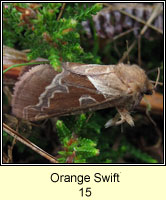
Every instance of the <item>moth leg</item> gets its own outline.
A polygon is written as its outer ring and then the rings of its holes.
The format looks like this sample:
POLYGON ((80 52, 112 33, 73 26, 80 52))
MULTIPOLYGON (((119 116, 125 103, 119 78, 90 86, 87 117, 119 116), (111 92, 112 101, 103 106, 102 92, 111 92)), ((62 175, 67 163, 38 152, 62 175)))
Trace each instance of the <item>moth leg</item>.
MULTIPOLYGON (((111 126, 118 125, 117 123, 118 123, 120 118, 120 114, 118 113, 117 113, 114 118, 113 118, 106 122, 108 123, 105 124, 105 128, 107 128, 111 126)), ((120 119, 120 121, 121 121, 121 120, 120 119)), ((122 123, 123 123, 123 122, 122 121, 122 123)))
POLYGON ((126 109, 118 108, 117 107, 118 112, 113 119, 109 120, 105 125, 105 128, 107 128, 111 126, 115 126, 114 125, 116 126, 121 124, 125 122, 126 121, 130 126, 134 126, 134 122, 130 114, 126 109))
POLYGON ((134 126, 134 122, 133 119, 130 114, 127 110, 123 108, 124 109, 120 108, 117 108, 119 115, 120 113, 121 119, 118 123, 117 121, 118 124, 116 125, 119 125, 121 120, 122 122, 123 120, 122 124, 125 120, 130 126, 134 126))

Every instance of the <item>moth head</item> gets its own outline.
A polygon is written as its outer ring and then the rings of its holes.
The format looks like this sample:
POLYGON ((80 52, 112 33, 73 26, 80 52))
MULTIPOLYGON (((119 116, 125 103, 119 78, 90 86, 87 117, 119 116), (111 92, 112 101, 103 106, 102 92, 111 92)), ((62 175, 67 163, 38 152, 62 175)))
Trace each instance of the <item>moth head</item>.
POLYGON ((152 95, 155 88, 153 84, 150 82, 148 78, 147 78, 144 88, 143 94, 150 95, 152 95))
POLYGON ((150 95, 153 93, 154 87, 152 83, 149 80, 144 70, 138 66, 136 65, 119 64, 116 69, 116 73, 121 80, 129 89, 129 90, 132 94, 134 93, 138 93, 142 95, 142 96, 145 94, 150 95))

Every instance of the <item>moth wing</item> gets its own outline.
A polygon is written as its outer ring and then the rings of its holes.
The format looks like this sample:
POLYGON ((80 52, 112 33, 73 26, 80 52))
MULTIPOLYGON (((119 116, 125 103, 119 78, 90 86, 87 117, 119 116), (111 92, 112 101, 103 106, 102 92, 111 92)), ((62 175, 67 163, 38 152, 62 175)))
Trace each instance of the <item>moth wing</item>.
POLYGON ((109 97, 111 98, 119 96, 119 97, 126 94, 127 88, 126 86, 117 75, 116 72, 116 65, 106 65, 88 64, 70 63, 66 62, 68 63, 63 63, 63 67, 67 70, 73 73, 75 73, 81 75, 86 76, 93 85, 97 90, 99 92, 109 99, 109 97))
POLYGON ((88 78, 90 81, 99 92, 103 94, 106 98, 110 98, 123 96, 128 94, 128 89, 127 87, 119 78, 116 73, 108 73, 110 74, 106 74, 95 76, 88 76, 88 78))
POLYGON ((89 76, 87 75, 99 75, 111 73, 114 73, 114 69, 115 65, 105 65, 91 64, 87 64, 73 63, 65 62, 67 63, 62 63, 63 68, 66 69, 66 70, 77 74, 89 76))
MULTIPOLYGON (((3 45, 3 70, 4 70, 11 66, 16 64, 25 63, 27 62, 27 58, 25 53, 3 45)), ((5 73, 4 72, 3 78, 3 82, 11 84, 9 83, 15 83, 20 73, 21 69, 20 67, 16 67, 11 69, 10 70, 5 73)))
POLYGON ((41 94, 45 91, 45 87, 49 85, 54 77, 58 74, 57 73, 51 66, 47 65, 37 65, 29 70, 29 71, 24 73, 19 79, 16 83, 14 89, 14 93, 12 99, 12 113, 15 115, 20 118, 26 118, 23 116, 24 108, 25 108, 31 105, 34 105, 38 103, 40 94, 41 94))
POLYGON ((11 65, 23 63, 23 62, 27 62, 28 61, 27 58, 26 53, 25 53, 21 51, 16 50, 12 48, 8 47, 4 45, 3 46, 3 64, 11 66, 11 65))
MULTIPOLYGON (((25 52, 14 49, 7 46, 3 45, 3 70, 4 70, 11 66, 16 64, 20 64, 27 63, 28 61, 27 54, 25 52)), ((13 84, 17 81, 19 76, 20 76, 27 71, 29 71, 30 68, 34 67, 34 65, 25 66, 23 65, 20 67, 15 67, 9 70, 5 73, 4 72, 3 79, 4 77, 3 82, 4 82, 8 84, 13 84)), ((34 60, 37 61, 47 61, 47 59, 42 58, 38 58, 34 60)))
MULTIPOLYGON (((63 69, 62 73, 58 73, 49 65, 38 65, 22 75, 17 83, 16 83, 12 100, 12 111, 17 117, 32 121, 36 121, 54 116, 59 116, 79 113, 83 111, 92 110, 96 110, 96 104, 100 109, 100 104, 106 101, 105 97, 97 92, 96 89, 86 76, 79 75, 74 73, 71 73, 63 69)), ((103 108, 110 107, 110 104, 106 104, 103 108)))

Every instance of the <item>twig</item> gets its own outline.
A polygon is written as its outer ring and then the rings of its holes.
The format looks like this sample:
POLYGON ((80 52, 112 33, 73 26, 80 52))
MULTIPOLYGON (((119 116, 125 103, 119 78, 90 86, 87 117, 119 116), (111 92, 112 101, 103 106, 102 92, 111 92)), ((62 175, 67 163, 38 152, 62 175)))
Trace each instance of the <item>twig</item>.
POLYGON ((66 3, 63 3, 61 9, 61 10, 58 16, 57 21, 59 21, 63 13, 66 3))
POLYGON ((6 163, 11 163, 13 160, 13 152, 12 154, 14 146, 16 143, 16 138, 13 138, 12 145, 10 146, 8 146, 8 157, 6 163))
POLYGON ((138 65, 141 66, 141 35, 139 35, 138 38, 138 65))
POLYGON ((121 55, 118 48, 117 47, 116 41, 115 43, 113 40, 114 49, 118 56, 119 57, 121 57, 121 55))
POLYGON ((90 113, 86 121, 87 124, 89 120, 92 116, 94 114, 92 113, 94 112, 90 113))
POLYGON ((146 110, 146 115, 151 123, 152 123, 159 137, 159 138, 155 145, 154 145, 150 147, 146 147, 146 151, 148 149, 157 148, 161 145, 162 141, 162 136, 161 138, 162 134, 156 123, 152 118, 150 115, 149 111, 148 110, 147 108, 146 110))
MULTIPOLYGON (((162 82, 158 82, 157 84, 163 86, 163 83, 162 82)), ((156 81, 150 80, 151 83, 156 83, 156 81)))
POLYGON ((133 27, 135 28, 132 28, 126 31, 121 33, 114 37, 113 36, 113 41, 114 41, 120 38, 121 37, 122 37, 128 34, 134 30, 141 29, 137 27, 133 27))
MULTIPOLYGON (((147 71, 147 75, 148 74, 158 71, 158 67, 155 68, 147 71)), ((161 70, 161 67, 160 68, 161 70)))
POLYGON ((58 161, 54 158, 56 157, 54 157, 43 150, 37 146, 33 143, 29 141, 29 140, 22 136, 17 132, 8 126, 4 123, 3 122, 3 127, 4 131, 13 137, 17 139, 15 140, 17 140, 24 144, 30 148, 34 151, 41 155, 42 156, 47 159, 51 162, 54 163, 58 163, 58 161))
POLYGON ((150 17, 143 28, 140 33, 140 35, 143 35, 147 29, 150 24, 151 26, 152 21, 156 18, 161 11, 161 6, 162 5, 158 4, 157 5, 153 11, 150 17))
POLYGON ((136 44, 136 40, 134 40, 134 41, 130 46, 126 52, 125 51, 122 57, 119 61, 119 63, 122 63, 126 58, 131 51, 134 47, 136 44))
MULTIPOLYGON (((127 64, 130 64, 129 58, 129 54, 127 54, 127 64)), ((126 40, 127 52, 128 50, 128 40, 126 40)))

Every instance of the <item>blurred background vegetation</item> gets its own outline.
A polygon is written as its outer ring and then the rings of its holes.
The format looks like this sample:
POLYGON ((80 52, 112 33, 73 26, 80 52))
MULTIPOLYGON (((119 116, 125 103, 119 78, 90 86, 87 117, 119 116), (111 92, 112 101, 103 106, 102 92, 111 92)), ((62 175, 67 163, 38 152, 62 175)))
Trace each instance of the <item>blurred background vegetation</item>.
MULTIPOLYGON (((121 6, 114 4, 78 3, 3 3, 3 44, 21 51, 22 50, 29 49, 28 58, 30 60, 40 57, 48 59, 54 68, 58 70, 61 61, 101 64, 117 64, 118 62, 131 63, 135 63, 141 66, 147 73, 149 78, 155 81, 157 76, 157 68, 160 67, 160 77, 159 81, 163 83, 163 43, 162 24, 161 20, 163 11, 157 13, 150 24, 152 27, 147 26, 146 30, 141 32, 146 25, 130 17, 125 13, 130 13, 126 7, 127 3, 120 4, 121 6)), ((56 118, 43 121, 34 124, 21 121, 17 127, 18 121, 11 114, 11 108, 7 96, 3 95, 4 122, 17 131, 32 142, 50 154, 54 156, 59 163, 163 163, 163 118, 162 113, 158 114, 151 113, 149 107, 143 109, 136 108, 132 113, 135 123, 135 127, 129 127, 128 123, 120 126, 105 129, 104 124, 116 114, 116 109, 112 108, 74 116, 56 118)), ((35 152, 23 144, 15 140, 4 131, 3 134, 3 149, 4 163, 49 163, 51 162, 35 152)), ((138 19, 138 13, 143 13, 140 18, 146 22, 156 11, 157 4, 148 4, 143 5, 139 3, 131 7, 132 13, 138 19)), ((157 92, 163 94, 163 85, 157 86, 157 92)))

